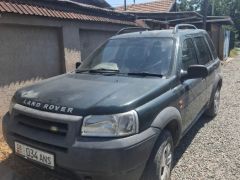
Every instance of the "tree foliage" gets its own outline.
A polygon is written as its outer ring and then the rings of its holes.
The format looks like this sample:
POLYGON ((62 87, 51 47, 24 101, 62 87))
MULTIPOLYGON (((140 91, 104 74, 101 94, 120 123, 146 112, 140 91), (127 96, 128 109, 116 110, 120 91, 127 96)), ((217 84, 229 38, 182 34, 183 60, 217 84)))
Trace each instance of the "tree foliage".
MULTIPOLYGON (((230 16, 234 22, 234 26, 227 27, 231 30, 239 34, 239 41, 240 39, 240 0, 209 0, 209 6, 208 11, 207 11, 209 16, 230 16)), ((181 11, 196 11, 202 14, 203 14, 204 10, 204 5, 203 7, 204 1, 205 0, 178 0, 177 2, 178 10, 181 11)))
POLYGON ((180 0, 176 3, 178 3, 178 9, 181 11, 200 11, 203 1, 201 0, 180 0))

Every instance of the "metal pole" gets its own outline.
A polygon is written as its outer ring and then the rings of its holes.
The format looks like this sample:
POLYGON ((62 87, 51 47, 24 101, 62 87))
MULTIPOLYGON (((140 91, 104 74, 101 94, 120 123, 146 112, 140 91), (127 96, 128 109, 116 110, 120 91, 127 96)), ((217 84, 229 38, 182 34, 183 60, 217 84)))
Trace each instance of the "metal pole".
POLYGON ((204 0, 204 7, 203 5, 204 9, 203 20, 203 29, 205 29, 206 31, 207 27, 207 16, 209 4, 209 0, 204 0))
POLYGON ((215 0, 213 0, 212 7, 212 16, 214 16, 215 12, 215 0))
POLYGON ((124 9, 126 12, 127 8, 127 4, 126 0, 124 0, 124 9))

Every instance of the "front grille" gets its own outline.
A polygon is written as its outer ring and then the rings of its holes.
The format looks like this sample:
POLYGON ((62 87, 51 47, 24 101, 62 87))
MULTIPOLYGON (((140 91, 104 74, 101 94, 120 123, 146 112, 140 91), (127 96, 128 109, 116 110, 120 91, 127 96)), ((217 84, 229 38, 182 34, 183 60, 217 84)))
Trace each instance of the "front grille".
POLYGON ((59 151, 67 153, 65 152, 67 152, 67 148, 62 147, 60 146, 56 146, 52 144, 48 143, 41 142, 36 140, 32 140, 31 138, 25 137, 16 133, 13 133, 14 137, 18 138, 17 139, 17 141, 23 142, 23 143, 28 145, 28 143, 31 147, 31 145, 35 147, 41 147, 47 150, 52 151, 59 151))
POLYGON ((45 132, 53 134, 62 136, 66 136, 68 131, 68 124, 56 122, 52 121, 44 120, 37 118, 30 117, 22 114, 18 114, 15 118, 17 121, 19 125, 34 129, 36 130, 45 132))

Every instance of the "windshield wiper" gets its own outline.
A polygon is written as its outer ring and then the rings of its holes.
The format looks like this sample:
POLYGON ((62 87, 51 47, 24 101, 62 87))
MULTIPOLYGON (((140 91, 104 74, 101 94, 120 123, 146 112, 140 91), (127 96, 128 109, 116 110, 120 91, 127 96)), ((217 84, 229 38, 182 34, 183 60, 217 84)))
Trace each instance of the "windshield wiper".
MULTIPOLYGON (((110 69, 100 68, 98 69, 90 69, 80 70, 76 70, 76 73, 82 73, 86 72, 93 73, 111 73, 109 74, 113 73, 122 74, 124 73, 120 73, 120 71, 116 69, 110 69)), ((145 77, 147 76, 160 77, 160 78, 164 77, 164 76, 160 74, 156 74, 147 72, 130 72, 132 73, 128 73, 125 75, 141 76, 145 77)))
POLYGON ((90 69, 89 72, 92 73, 103 73, 101 72, 105 73, 109 73, 107 72, 112 73, 119 72, 119 70, 117 69, 112 69, 101 68, 97 69, 90 69))
POLYGON ((147 76, 160 77, 162 78, 164 76, 160 74, 156 74, 147 72, 130 72, 132 73, 128 73, 128 75, 142 76, 146 77, 147 76))
POLYGON ((78 73, 82 73, 90 71, 88 70, 90 69, 82 70, 76 69, 75 72, 78 73))
POLYGON ((76 73, 82 73, 86 72, 93 73, 117 73, 120 71, 117 69, 110 69, 101 68, 97 69, 92 69, 80 70, 76 70, 76 73))

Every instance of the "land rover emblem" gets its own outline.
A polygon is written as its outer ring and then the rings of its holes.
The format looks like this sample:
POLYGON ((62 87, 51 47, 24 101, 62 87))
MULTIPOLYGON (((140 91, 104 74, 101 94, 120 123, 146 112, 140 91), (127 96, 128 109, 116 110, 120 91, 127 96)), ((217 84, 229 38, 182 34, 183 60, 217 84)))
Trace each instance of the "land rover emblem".
POLYGON ((67 107, 58 105, 51 104, 38 102, 36 101, 25 99, 23 100, 23 104, 27 106, 32 108, 41 110, 45 111, 49 111, 54 112, 63 113, 72 114, 74 110, 74 108, 67 107))

